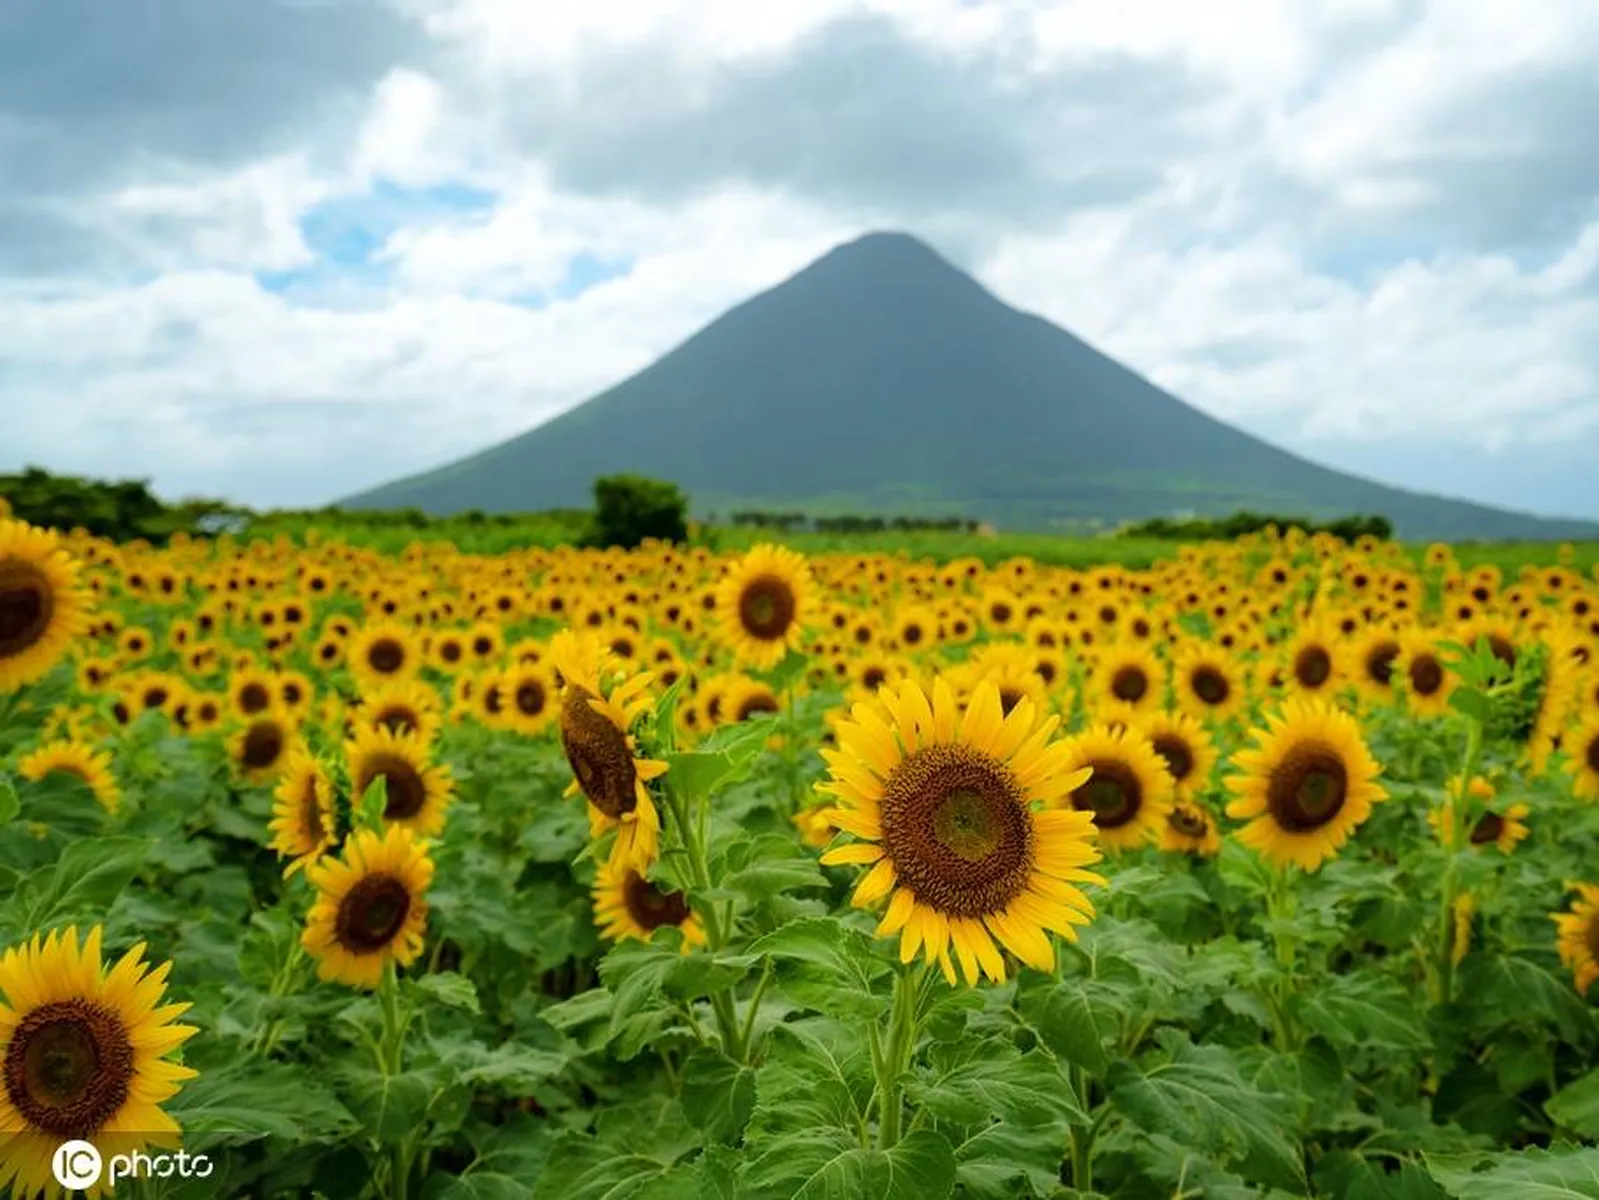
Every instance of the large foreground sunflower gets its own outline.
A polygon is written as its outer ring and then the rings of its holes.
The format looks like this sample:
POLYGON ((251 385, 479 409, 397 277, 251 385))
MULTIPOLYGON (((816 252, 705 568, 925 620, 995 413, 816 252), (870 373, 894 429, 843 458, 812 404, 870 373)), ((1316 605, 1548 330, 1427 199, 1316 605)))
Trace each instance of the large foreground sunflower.
POLYGON ((817 787, 840 801, 830 817, 835 825, 861 839, 826 852, 823 863, 871 865, 852 896, 857 907, 888 897, 878 935, 900 934, 900 959, 907 963, 921 951, 953 981, 952 949, 969 984, 981 973, 998 982, 1006 976, 997 943, 1036 969, 1052 970, 1055 955, 1048 931, 1075 938, 1075 927, 1092 919, 1093 905, 1075 884, 1102 881, 1084 868, 1099 860, 1091 814, 1063 807, 1037 812, 1034 804, 1059 805, 1089 774, 1065 766, 1071 747, 1051 740, 1059 718, 1039 720, 1032 701, 1024 699, 1005 717, 994 684, 981 680, 962 712, 947 681, 939 676, 929 693, 914 680, 883 688, 837 725, 838 750, 823 750, 832 777, 817 787))
POLYGON ((1573 971, 1575 988, 1584 995, 1599 974, 1599 886, 1579 883, 1571 885, 1579 894, 1568 912, 1550 914, 1558 929, 1557 950, 1563 964, 1573 971))
POLYGON ((59 545, 57 534, 14 520, 0 520, 0 695, 14 691, 44 675, 63 657, 74 639, 88 627, 89 596, 79 583, 77 563, 59 545))
POLYGON ((683 893, 664 889, 630 866, 601 863, 593 889, 594 916, 602 936, 613 941, 629 938, 648 940, 658 928, 676 927, 682 933, 684 950, 706 942, 702 928, 683 893))
POLYGON ((715 601, 721 635, 740 661, 761 670, 780 662, 788 648, 799 648, 808 614, 811 573, 804 557, 789 549, 760 544, 738 561, 716 588, 715 601))
POLYGON ((319 962, 318 977, 361 988, 376 988, 389 961, 403 968, 416 960, 423 946, 428 910, 425 894, 435 871, 424 841, 419 841, 406 825, 390 824, 382 836, 364 828, 351 835, 340 857, 325 859, 311 866, 306 873, 318 892, 302 936, 302 945, 319 962))
POLYGON ((550 644, 550 656, 564 683, 559 718, 561 742, 575 779, 566 794, 582 793, 588 801, 591 831, 596 836, 613 827, 618 831, 609 861, 615 866, 630 865, 643 873, 658 856, 660 817, 646 784, 666 772, 666 762, 638 757, 630 728, 652 706, 647 691, 651 678, 648 672, 617 682, 607 695, 601 677, 607 662, 606 651, 592 634, 566 631, 557 634, 550 644))
POLYGON ((197 1031, 175 1022, 190 1006, 160 1003, 170 963, 151 969, 138 944, 107 971, 101 958, 102 930, 96 926, 80 945, 76 929, 50 933, 0 955, 0 1192, 22 1197, 56 1193, 50 1159, 64 1140, 90 1140, 105 1153, 127 1153, 177 1133, 179 1127, 160 1107, 197 1073, 167 1058, 197 1031))
POLYGON ((1358 825, 1369 816, 1372 804, 1385 798, 1385 790, 1375 781, 1380 769, 1367 748, 1355 718, 1322 700, 1287 701, 1280 714, 1267 717, 1267 729, 1255 731, 1256 748, 1237 751, 1232 761, 1243 770, 1226 781, 1236 798, 1227 806, 1227 816, 1249 822, 1236 836, 1276 865, 1296 864, 1309 872, 1337 852, 1358 825))

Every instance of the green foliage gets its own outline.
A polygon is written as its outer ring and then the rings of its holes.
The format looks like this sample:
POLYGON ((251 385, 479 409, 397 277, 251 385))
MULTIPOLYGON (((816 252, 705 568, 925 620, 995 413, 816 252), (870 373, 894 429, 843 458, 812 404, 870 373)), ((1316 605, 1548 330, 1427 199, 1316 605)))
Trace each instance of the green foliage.
POLYGON ((629 473, 600 477, 593 485, 595 504, 594 523, 590 541, 596 546, 632 548, 649 539, 671 542, 686 541, 688 500, 674 484, 629 473))
POLYGON ((1327 533, 1351 543, 1363 535, 1386 541, 1393 536, 1393 525, 1387 518, 1377 515, 1344 517, 1323 521, 1303 517, 1263 514, 1244 510, 1225 517, 1176 519, 1159 517, 1130 524, 1120 531, 1120 536, 1136 538, 1154 538, 1184 540, 1232 540, 1274 526, 1282 532, 1294 527, 1308 534, 1327 533))
POLYGON ((69 530, 75 527, 118 542, 140 538, 161 544, 177 531, 200 536, 238 527, 249 511, 220 501, 193 499, 167 505, 150 492, 147 480, 100 481, 54 474, 32 465, 18 474, 0 474, 0 496, 9 505, 12 515, 38 526, 69 530))

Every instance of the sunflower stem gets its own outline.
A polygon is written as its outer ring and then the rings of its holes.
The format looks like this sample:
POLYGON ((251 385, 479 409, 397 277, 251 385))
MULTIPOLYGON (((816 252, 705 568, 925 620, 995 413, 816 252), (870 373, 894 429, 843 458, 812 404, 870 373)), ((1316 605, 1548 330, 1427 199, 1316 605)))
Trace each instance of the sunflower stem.
POLYGON ((1272 872, 1268 895, 1268 912, 1272 919, 1275 956, 1281 973, 1270 996, 1269 1011, 1273 1019, 1275 1039, 1280 1050, 1286 1052, 1294 1049, 1297 1040, 1293 1023, 1289 1015, 1291 999, 1296 988, 1297 945, 1291 925, 1296 906, 1290 867, 1286 865, 1272 872))
POLYGON ((887 1042, 883 1046, 878 1068, 877 1092, 879 1103, 879 1143, 882 1150, 889 1150, 899 1141, 903 1106, 900 1082, 909 1065, 917 1034, 924 969, 902 963, 896 973, 887 1042))
POLYGON ((1457 790, 1450 805, 1449 820, 1443 824, 1448 840, 1446 847, 1447 857, 1440 895, 1437 941, 1437 1003, 1448 1003, 1452 998, 1454 979, 1454 907, 1458 885, 1457 858, 1466 834, 1471 782, 1475 775, 1482 748, 1483 730, 1481 722, 1474 717, 1468 717, 1467 738, 1457 790))
MULTIPOLYGON (((1070 1151, 1072 1171, 1072 1186, 1078 1193, 1092 1193, 1092 1164, 1098 1125, 1091 1125, 1085 1130, 1073 1125, 1070 1131, 1070 1151)), ((1075 1066, 1070 1069, 1074 1095, 1080 1109, 1086 1114, 1090 1111, 1092 1078, 1085 1069, 1075 1066)))
MULTIPOLYGON (((392 959, 385 964, 383 980, 379 990, 379 1001, 382 1018, 381 1065, 386 1081, 403 1074, 404 1040, 410 1016, 402 1017, 400 1010, 399 981, 397 967, 392 959)), ((410 1147, 407 1139, 401 1138, 392 1148, 389 1194, 391 1200, 406 1200, 410 1173, 410 1147)))

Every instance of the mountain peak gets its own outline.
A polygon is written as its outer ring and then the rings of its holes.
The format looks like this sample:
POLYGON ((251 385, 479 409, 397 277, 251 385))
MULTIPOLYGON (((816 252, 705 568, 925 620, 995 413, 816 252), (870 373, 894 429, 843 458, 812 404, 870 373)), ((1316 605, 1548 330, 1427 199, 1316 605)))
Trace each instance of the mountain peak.
POLYGON ((1187 510, 1218 514, 1244 508, 1321 517, 1380 511, 1408 537, 1587 536, 1590 525, 1547 523, 1478 506, 1404 492, 1318 467, 1200 413, 1053 324, 1010 307, 920 239, 902 231, 875 231, 836 247, 782 283, 739 304, 631 378, 523 435, 462 461, 352 498, 352 507, 417 507, 430 511, 519 511, 583 505, 596 477, 625 470, 670 479, 685 487, 699 513, 768 510, 962 516, 1022 529, 1146 517, 1187 510))

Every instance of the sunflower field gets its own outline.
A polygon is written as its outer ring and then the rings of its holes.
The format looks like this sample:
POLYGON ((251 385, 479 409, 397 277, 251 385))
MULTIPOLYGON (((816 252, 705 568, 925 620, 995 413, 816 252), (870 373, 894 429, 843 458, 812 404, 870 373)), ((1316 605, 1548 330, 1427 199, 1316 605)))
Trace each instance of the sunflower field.
POLYGON ((1556 555, 1513 576, 1430 549, 1278 531, 1184 548, 1144 570, 754 548, 516 549, 488 556, 427 539, 391 555, 312 530, 302 540, 111 542, 0 519, 0 1195, 250 1196, 449 1200, 938 1197, 1599 1197, 1599 1029, 1587 996, 1599 959, 1599 584, 1556 555), (205 1167, 62 1180, 64 1143, 87 1141, 104 1161, 205 1167))

